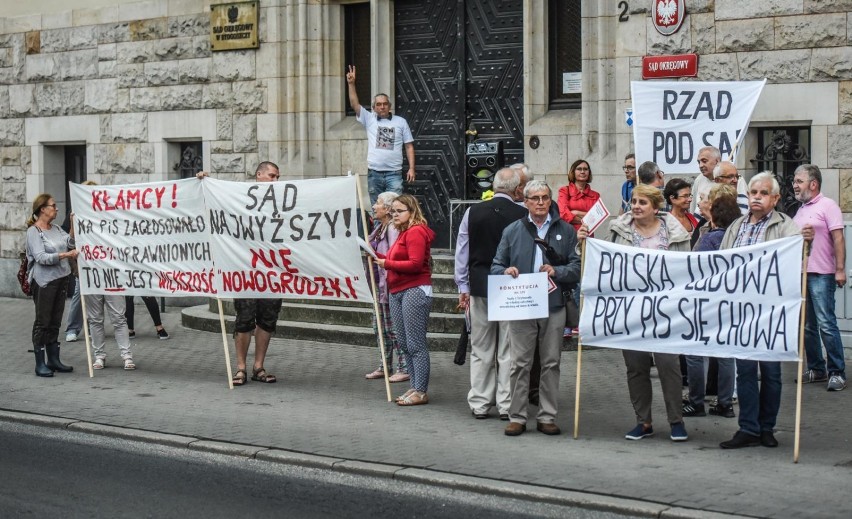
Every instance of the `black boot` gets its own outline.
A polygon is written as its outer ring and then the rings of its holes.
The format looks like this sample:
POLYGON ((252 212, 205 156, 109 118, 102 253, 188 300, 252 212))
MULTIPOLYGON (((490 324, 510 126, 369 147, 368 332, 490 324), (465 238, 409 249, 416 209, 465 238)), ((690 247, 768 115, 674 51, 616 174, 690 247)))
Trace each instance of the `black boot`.
POLYGON ((61 373, 73 372, 73 367, 65 365, 60 361, 60 349, 58 341, 46 345, 46 366, 53 371, 57 371, 61 373))
POLYGON ((45 348, 42 346, 38 346, 30 351, 34 351, 36 364, 35 370, 35 374, 40 377, 53 377, 53 371, 46 366, 45 361, 45 348))

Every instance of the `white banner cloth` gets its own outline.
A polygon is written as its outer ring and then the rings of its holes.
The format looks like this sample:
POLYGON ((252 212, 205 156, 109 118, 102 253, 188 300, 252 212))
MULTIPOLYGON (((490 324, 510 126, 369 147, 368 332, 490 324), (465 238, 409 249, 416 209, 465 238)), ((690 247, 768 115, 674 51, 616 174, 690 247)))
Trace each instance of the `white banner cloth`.
POLYGON ((720 149, 724 160, 735 160, 729 155, 735 156, 766 80, 760 81, 726 82, 631 81, 634 145, 637 166, 648 160, 654 161, 667 174, 691 174, 698 173, 697 157, 699 149, 705 146, 714 146, 720 149))
POLYGON ((675 252, 651 250, 625 246, 598 239, 587 239, 582 289, 584 299, 580 322, 580 336, 583 344, 619 349, 771 361, 796 361, 798 356, 803 239, 797 236, 750 246, 712 252, 675 252))
POLYGON ((358 222, 355 176, 306 180, 292 180, 270 183, 236 183, 207 178, 201 182, 210 218, 211 246, 216 265, 215 287, 219 297, 291 298, 372 301, 357 239, 358 222))
POLYGON ((92 186, 70 183, 71 204, 75 215, 74 225, 78 259, 81 294, 120 293, 126 295, 191 296, 210 293, 214 274, 209 239, 209 231, 200 181, 194 179, 128 185, 92 186))

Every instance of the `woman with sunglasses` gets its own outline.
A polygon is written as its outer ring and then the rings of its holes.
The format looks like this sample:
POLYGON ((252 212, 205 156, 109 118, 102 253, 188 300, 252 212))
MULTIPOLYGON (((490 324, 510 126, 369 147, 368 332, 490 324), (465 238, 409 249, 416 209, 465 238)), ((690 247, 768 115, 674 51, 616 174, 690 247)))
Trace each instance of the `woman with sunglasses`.
POLYGON ((427 394, 430 372, 430 360, 426 336, 432 301, 431 266, 431 244, 436 234, 428 227, 418 202, 412 195, 402 194, 391 203, 391 212, 393 224, 400 233, 384 257, 377 259, 377 265, 387 270, 387 284, 389 293, 391 315, 397 339, 408 366, 411 388, 395 400, 399 406, 410 406, 427 404, 429 400, 427 394))
POLYGON ((71 269, 68 259, 76 258, 78 253, 75 248, 74 239, 59 226, 53 223, 58 213, 55 200, 50 194, 41 193, 33 201, 31 214, 27 221, 26 244, 26 252, 28 263, 28 275, 35 307, 35 317, 32 330, 32 342, 35 355, 35 375, 42 377, 52 377, 55 371, 63 373, 73 371, 73 367, 65 365, 61 362, 58 335, 64 311, 66 295, 71 269))

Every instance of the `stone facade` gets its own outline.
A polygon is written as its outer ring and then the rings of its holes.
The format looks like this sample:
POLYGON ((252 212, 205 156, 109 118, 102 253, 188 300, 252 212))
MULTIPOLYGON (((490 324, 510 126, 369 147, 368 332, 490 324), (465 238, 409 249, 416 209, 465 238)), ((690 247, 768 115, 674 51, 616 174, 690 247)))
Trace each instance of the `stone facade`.
MULTIPOLYGON (((221 178, 249 178, 259 160, 278 162, 285 178, 308 178, 366 172, 364 131, 345 111, 342 4, 341 0, 260 0, 260 49, 214 53, 210 49, 209 0, 120 0, 108 7, 91 6, 89 0, 67 0, 63 11, 39 13, 23 5, 14 10, 25 14, 0 18, 0 178, 0 294, 14 294, 15 259, 21 249, 24 219, 29 202, 39 191, 63 192, 62 180, 50 171, 56 148, 69 144, 86 144, 89 177, 102 183, 173 179, 174 141, 202 141, 205 167, 221 178)), ((811 127, 811 161, 825 168, 827 194, 840 200, 845 212, 852 212, 852 157, 848 147, 852 131, 852 4, 847 0, 687 0, 688 14, 680 30, 668 38, 657 33, 650 21, 650 2, 631 2, 626 22, 619 20, 618 2, 583 2, 583 104, 577 110, 548 110, 548 78, 547 1, 524 0, 524 141, 538 135, 540 148, 524 150, 527 163, 555 187, 565 185, 568 165, 577 158, 587 158, 595 169, 595 185, 609 207, 617 207, 622 157, 632 149, 632 133, 623 121, 624 110, 630 106, 630 80, 641 80, 641 57, 647 55, 687 52, 699 53, 699 80, 769 79, 755 113, 737 165, 748 174, 754 173, 749 159, 757 154, 756 128, 794 124, 811 127)), ((385 28, 373 34, 371 90, 394 94, 393 0, 371 0, 372 25, 385 28)))

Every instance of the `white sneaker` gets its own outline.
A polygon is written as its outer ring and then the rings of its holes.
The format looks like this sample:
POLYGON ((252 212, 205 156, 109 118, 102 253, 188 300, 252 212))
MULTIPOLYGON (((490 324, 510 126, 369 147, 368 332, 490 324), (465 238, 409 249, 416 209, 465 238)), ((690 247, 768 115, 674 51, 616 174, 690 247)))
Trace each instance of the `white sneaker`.
POLYGON ((78 336, 75 332, 70 332, 66 334, 66 342, 74 342, 78 340, 78 336))
POLYGON ((96 358, 93 364, 93 369, 97 370, 104 369, 105 365, 105 359, 101 358, 96 358))
POLYGON ((835 374, 830 376, 827 386, 827 391, 841 391, 847 387, 847 383, 845 377, 839 374, 835 374))

